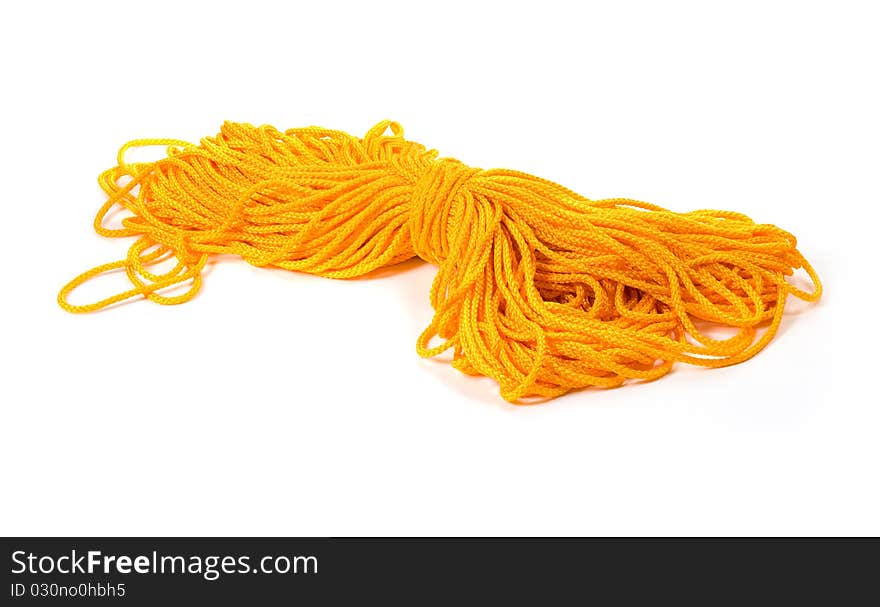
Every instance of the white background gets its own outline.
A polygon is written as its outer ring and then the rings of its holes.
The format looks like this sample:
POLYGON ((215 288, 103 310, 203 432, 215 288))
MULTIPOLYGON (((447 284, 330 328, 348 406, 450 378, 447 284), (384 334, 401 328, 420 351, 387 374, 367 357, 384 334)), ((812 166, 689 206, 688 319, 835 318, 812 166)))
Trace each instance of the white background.
MULTIPOLYGON (((0 534, 366 535, 389 534, 878 534, 877 270, 878 142, 878 19, 871 2, 650 3, 503 3, 151 2, 17 2, 0 8, 2 212, 2 380, 0 384, 0 534), (360 134, 385 117, 401 121, 409 137, 476 166, 517 168, 560 182, 592 198, 628 196, 682 211, 708 207, 738 210, 792 231, 826 283, 827 296, 815 307, 793 302, 777 340, 753 361, 711 372, 681 366, 660 382, 576 393, 541 406, 515 407, 502 401, 492 380, 465 377, 442 361, 421 361, 414 352, 415 339, 432 315, 427 295, 435 269, 415 261, 375 279, 344 282, 251 267, 237 259, 214 264, 197 299, 171 308, 140 301, 93 315, 67 315, 54 302, 59 287, 87 267, 124 257, 128 243, 94 235, 92 217, 104 199, 95 181, 124 141, 142 137, 198 138, 216 133, 224 119, 288 127, 318 124, 360 134)), ((80 302, 123 286, 109 279, 73 294, 80 302)))

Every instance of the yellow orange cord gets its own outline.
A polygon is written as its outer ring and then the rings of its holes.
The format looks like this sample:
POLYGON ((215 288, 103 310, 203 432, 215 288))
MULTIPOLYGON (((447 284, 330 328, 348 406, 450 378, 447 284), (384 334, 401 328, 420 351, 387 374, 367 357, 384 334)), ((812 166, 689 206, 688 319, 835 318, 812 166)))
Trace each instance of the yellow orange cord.
POLYGON ((360 138, 338 131, 315 127, 286 130, 226 122, 218 135, 195 144, 169 139, 134 140, 121 148, 116 165, 98 178, 109 197, 95 218, 95 230, 106 237, 137 237, 126 259, 91 269, 66 284, 57 302, 69 312, 91 312, 138 295, 165 305, 191 300, 201 287, 201 272, 211 255, 234 253, 255 266, 271 266, 335 278, 351 278, 417 256, 440 267, 429 296, 436 315, 417 341, 417 352, 426 358, 453 349, 453 365, 463 372, 497 379, 503 397, 513 403, 531 397, 552 397, 586 386, 614 387, 630 379, 652 380, 668 373, 676 361, 712 368, 741 362, 757 354, 776 334, 788 294, 813 302, 821 297, 821 282, 788 232, 734 212, 703 210, 681 214, 629 199, 589 200, 553 182, 512 170, 477 170, 405 139, 399 124, 385 120, 360 138), (124 268, 133 288, 89 305, 71 305, 67 299, 74 289, 94 276, 124 268), (154 162, 128 163, 124 156, 129 147, 167 145, 167 157, 154 162), (805 293, 785 279, 802 267, 816 287, 805 293), (104 226, 104 218, 117 204, 130 212, 117 229, 104 226), (711 338, 711 327, 735 327, 733 338, 711 338), (183 294, 161 293, 182 284, 183 294), (175 264, 160 273, 157 264, 175 264))

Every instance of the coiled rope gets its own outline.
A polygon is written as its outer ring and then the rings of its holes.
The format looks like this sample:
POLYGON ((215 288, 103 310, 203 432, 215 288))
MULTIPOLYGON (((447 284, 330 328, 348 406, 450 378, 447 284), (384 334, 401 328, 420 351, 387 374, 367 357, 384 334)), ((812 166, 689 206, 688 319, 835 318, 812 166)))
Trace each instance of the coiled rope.
POLYGON ((59 292, 58 303, 69 312, 90 312, 139 295, 161 304, 177 304, 193 298, 201 287, 201 273, 211 255, 234 254, 256 266, 271 266, 335 278, 351 278, 417 256, 439 267, 429 296, 436 315, 417 341, 417 353, 427 358, 451 349, 456 369, 497 379, 503 397, 512 403, 533 397, 552 397, 586 386, 615 387, 630 379, 651 380, 668 373, 676 361, 712 368, 735 364, 754 356, 776 335, 788 294, 809 301, 819 300, 822 284, 788 232, 733 212, 706 210, 678 213, 631 199, 589 200, 553 182, 515 171, 474 169, 403 138, 401 125, 385 120, 360 138, 338 131, 315 127, 286 130, 226 122, 218 135, 194 144, 166 138, 130 141, 119 152, 118 165, 102 173, 98 181, 109 196, 94 220, 95 231, 107 237, 137 237, 125 259, 93 268, 72 280, 59 292), (90 278, 124 268, 133 288, 86 306, 68 303, 70 293, 90 278), (167 145, 167 157, 154 162, 127 163, 124 155, 130 147, 167 145), (812 292, 801 290, 785 279, 802 267, 814 283, 812 292), (105 216, 119 205, 131 213, 118 228, 105 227, 105 216), (735 327, 736 334, 723 340, 711 337, 712 327, 735 327), (156 269, 171 260, 171 270, 156 269), (176 285, 184 293, 166 293, 176 285))

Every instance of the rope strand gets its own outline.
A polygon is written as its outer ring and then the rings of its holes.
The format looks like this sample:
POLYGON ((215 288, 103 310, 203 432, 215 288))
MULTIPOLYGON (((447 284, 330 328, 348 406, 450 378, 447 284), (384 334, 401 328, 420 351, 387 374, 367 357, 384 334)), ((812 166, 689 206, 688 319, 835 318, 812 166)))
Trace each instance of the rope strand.
POLYGON ((817 274, 798 250, 795 237, 785 231, 733 212, 704 210, 678 214, 651 204, 627 199, 589 200, 553 182, 515 171, 475 169, 404 138, 399 124, 385 120, 360 139, 339 131, 314 127, 286 130, 226 122, 217 136, 204 138, 198 145, 171 139, 140 139, 122 146, 115 166, 101 174, 99 183, 109 196, 95 218, 95 231, 107 237, 137 237, 125 259, 96 267, 71 280, 59 293, 58 303, 69 312, 91 312, 140 295, 162 305, 190 301, 201 289, 201 273, 211 255, 233 254, 256 266, 270 266, 334 278, 352 278, 417 256, 439 267, 429 295, 435 316, 417 341, 417 353, 427 358, 452 349, 454 366, 462 372, 495 378, 505 399, 516 403, 532 397, 551 398, 584 386, 613 387, 632 379, 652 380, 668 373, 676 361, 712 368, 743 362, 764 348, 777 332, 788 294, 810 302, 820 299, 822 288, 817 274), (68 303, 71 291, 94 277, 124 268, 133 288, 89 305, 68 303), (168 156, 154 162, 127 163, 124 156, 128 148, 165 145, 168 156), (811 292, 801 290, 785 279, 802 267, 815 285, 811 292), (119 206, 129 212, 120 229, 105 227, 105 217, 119 206), (718 327, 735 328, 736 334, 723 340, 711 336, 718 327), (173 295, 161 292, 184 286, 186 291, 173 295), (159 272, 170 259, 174 267, 159 272))

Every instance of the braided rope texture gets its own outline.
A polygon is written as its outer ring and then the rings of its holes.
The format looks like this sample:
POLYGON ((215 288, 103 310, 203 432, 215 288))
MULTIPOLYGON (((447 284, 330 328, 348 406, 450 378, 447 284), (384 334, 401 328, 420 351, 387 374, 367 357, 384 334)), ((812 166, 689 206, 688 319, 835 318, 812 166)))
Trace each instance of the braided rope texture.
POLYGON ((341 279, 356 277, 417 256, 439 267, 429 296, 436 315, 417 341, 417 353, 428 358, 452 349, 452 365, 464 373, 494 377, 505 400, 517 403, 539 402, 583 387, 616 387, 629 380, 652 380, 667 374, 676 362, 716 368, 742 362, 762 350, 777 333, 788 294, 810 302, 820 299, 822 284, 790 233, 735 212, 708 210, 679 213, 630 199, 590 200, 555 183, 519 171, 475 169, 404 138, 400 124, 384 120, 360 138, 339 131, 315 127, 286 130, 227 122, 216 137, 206 137, 198 144, 169 139, 137 139, 120 148, 117 165, 101 174, 98 181, 109 196, 94 220, 95 231, 106 237, 136 237, 125 259, 95 267, 73 279, 59 293, 58 302, 67 312, 91 312, 139 295, 162 305, 192 300, 201 287, 201 273, 211 255, 235 254, 249 263, 341 279), (124 268, 133 288, 86 306, 68 303, 72 290, 96 276, 124 268), (125 154, 131 147, 165 145, 168 156, 154 162, 126 163, 125 154), (785 279, 802 267, 814 285, 811 291, 801 290, 785 279), (105 217, 120 206, 129 212, 118 228, 106 227, 105 217), (721 340, 711 335, 719 327, 735 328, 734 335, 721 340))

